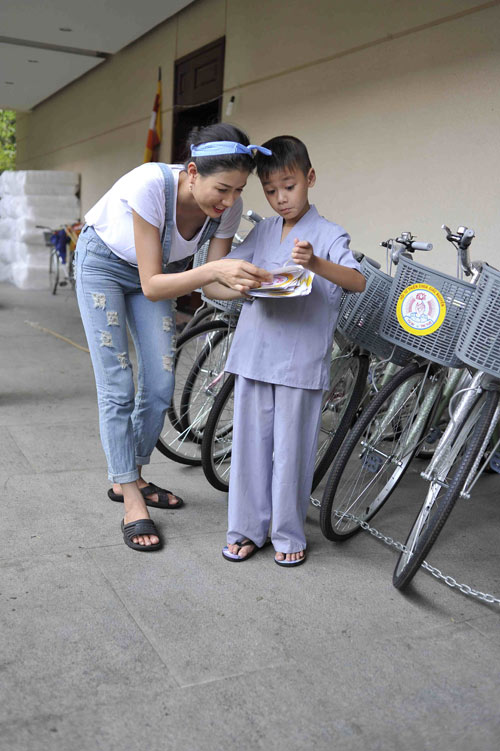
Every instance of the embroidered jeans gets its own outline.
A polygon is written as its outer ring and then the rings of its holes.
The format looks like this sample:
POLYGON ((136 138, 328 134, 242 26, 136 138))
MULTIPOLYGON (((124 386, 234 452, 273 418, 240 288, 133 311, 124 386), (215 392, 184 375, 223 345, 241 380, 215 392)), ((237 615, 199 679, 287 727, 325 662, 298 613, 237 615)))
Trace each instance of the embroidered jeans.
POLYGON ((78 302, 89 347, 96 380, 101 438, 107 460, 109 481, 118 483, 131 482, 138 478, 137 465, 147 465, 163 426, 165 414, 171 400, 174 386, 174 356, 175 330, 174 303, 170 300, 152 302, 145 297, 141 288, 138 269, 115 255, 96 234, 93 228, 85 226, 79 238, 76 251, 76 286, 78 302), (132 368, 129 358, 127 326, 131 334, 138 360, 137 389, 135 393, 132 368))

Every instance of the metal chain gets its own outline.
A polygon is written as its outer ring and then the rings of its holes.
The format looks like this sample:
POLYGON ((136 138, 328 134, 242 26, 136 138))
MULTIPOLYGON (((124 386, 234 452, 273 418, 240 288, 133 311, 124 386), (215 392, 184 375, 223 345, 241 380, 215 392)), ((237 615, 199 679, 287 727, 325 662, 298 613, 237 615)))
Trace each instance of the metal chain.
MULTIPOLYGON (((445 575, 437 568, 424 561, 421 566, 436 578, 443 581, 452 588, 457 588, 465 595, 474 597, 487 603, 500 605, 500 600, 492 595, 472 588, 469 585, 457 582, 452 576, 445 575)), ((368 532, 375 538, 380 540, 389 546, 395 548, 401 552, 407 552, 406 546, 402 543, 394 540, 390 537, 383 534, 363 520, 351 514, 341 514, 336 511, 336 516, 358 523, 362 529, 368 532)), ((311 496, 310 500, 313 506, 319 508, 321 507, 321 501, 311 496)))

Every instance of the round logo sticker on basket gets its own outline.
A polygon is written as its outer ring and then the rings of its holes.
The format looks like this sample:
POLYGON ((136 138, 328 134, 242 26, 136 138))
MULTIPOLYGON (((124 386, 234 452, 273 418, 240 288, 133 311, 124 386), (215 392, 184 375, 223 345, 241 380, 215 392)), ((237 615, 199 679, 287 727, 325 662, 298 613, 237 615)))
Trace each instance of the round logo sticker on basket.
POLYGON ((446 315, 446 303, 441 293, 435 288, 422 282, 405 288, 399 297, 396 308, 398 322, 405 331, 417 336, 423 336, 433 333, 441 326, 446 315))

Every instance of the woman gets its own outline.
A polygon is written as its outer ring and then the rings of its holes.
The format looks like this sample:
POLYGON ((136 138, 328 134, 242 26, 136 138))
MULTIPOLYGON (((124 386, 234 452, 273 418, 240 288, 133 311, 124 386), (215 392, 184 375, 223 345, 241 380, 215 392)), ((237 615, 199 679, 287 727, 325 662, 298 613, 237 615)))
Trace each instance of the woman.
POLYGON ((162 542, 146 507, 179 508, 184 502, 171 493, 145 481, 141 474, 142 466, 148 463, 161 431, 174 386, 174 351, 175 320, 172 300, 216 280, 240 292, 258 286, 268 278, 268 273, 243 260, 221 260, 228 252, 242 213, 241 193, 254 166, 252 148, 245 133, 230 125, 220 123, 193 131, 188 140, 191 158, 184 166, 146 163, 123 176, 85 216, 86 223, 77 245, 77 296, 96 378, 101 439, 108 463, 108 476, 113 485, 107 494, 112 500, 124 502, 125 512, 122 528, 125 543, 134 550, 149 551, 160 549, 162 542), (210 242, 206 265, 186 271, 190 256, 209 238, 210 242), (128 355, 127 324, 134 343, 138 364, 137 391, 135 395, 132 371, 128 355))

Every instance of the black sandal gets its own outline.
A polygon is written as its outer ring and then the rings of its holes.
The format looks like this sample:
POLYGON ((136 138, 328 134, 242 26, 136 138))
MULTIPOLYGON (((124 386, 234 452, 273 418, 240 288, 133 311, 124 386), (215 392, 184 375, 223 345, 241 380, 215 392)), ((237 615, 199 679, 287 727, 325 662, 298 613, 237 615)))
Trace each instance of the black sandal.
MULTIPOLYGON (((144 497, 146 505, 153 508, 170 509, 177 509, 184 505, 184 501, 169 490, 163 489, 153 483, 147 485, 139 490, 144 497), (155 492, 158 496, 159 500, 155 502, 147 498, 148 495, 153 495, 155 492), (178 500, 174 503, 169 503, 169 494, 178 500)), ((111 487, 107 493, 110 500, 123 503, 123 495, 114 493, 113 489, 111 487)))
POLYGON ((163 544, 157 529, 153 521, 149 518, 139 520, 125 524, 123 518, 121 522, 121 527, 125 544, 135 550, 150 552, 161 549, 163 544), (133 542, 133 538, 139 536, 146 536, 154 535, 160 538, 158 543, 149 545, 143 545, 133 542))
POLYGON ((222 549, 222 556, 227 560, 231 562, 241 562, 249 559, 258 552, 270 544, 271 540, 267 538, 262 547, 258 547, 253 541, 248 538, 244 538, 231 544, 238 545, 238 552, 235 554, 230 552, 227 545, 222 549), (244 547, 248 546, 253 544, 254 548, 250 553, 243 557, 239 557, 239 551, 244 547))

